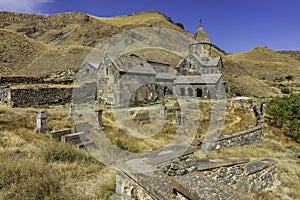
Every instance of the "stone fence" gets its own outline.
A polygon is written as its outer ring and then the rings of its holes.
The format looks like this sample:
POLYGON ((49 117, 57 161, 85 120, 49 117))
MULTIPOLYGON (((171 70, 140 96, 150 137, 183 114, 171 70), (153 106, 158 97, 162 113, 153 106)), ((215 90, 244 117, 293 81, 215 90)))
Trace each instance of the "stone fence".
POLYGON ((37 107, 43 105, 50 105, 61 104, 70 103, 72 99, 72 89, 74 88, 48 88, 44 87, 46 88, 11 88, 9 94, 10 92, 10 97, 8 101, 13 102, 14 106, 19 107, 28 107, 33 106, 37 107))
POLYGON ((73 80, 69 78, 65 78, 60 80, 49 79, 49 77, 41 77, 23 76, 14 76, 12 77, 0 77, 0 85, 3 86, 17 84, 72 84, 73 82, 73 80))
POLYGON ((97 83, 86 83, 81 86, 77 87, 55 86, 50 87, 43 85, 33 86, 27 85, 29 86, 15 88, 5 87, 0 88, 0 101, 4 103, 9 103, 16 107, 37 107, 45 105, 54 105, 70 103, 72 100, 76 103, 80 103, 88 101, 94 101, 96 98, 96 89, 97 83))
POLYGON ((263 140, 264 133, 263 129, 263 125, 259 125, 244 131, 227 135, 223 135, 218 137, 205 139, 199 139, 197 142, 197 147, 202 150, 200 151, 207 152, 208 152, 214 149, 226 148, 233 147, 248 145, 249 145, 262 142, 263 140))

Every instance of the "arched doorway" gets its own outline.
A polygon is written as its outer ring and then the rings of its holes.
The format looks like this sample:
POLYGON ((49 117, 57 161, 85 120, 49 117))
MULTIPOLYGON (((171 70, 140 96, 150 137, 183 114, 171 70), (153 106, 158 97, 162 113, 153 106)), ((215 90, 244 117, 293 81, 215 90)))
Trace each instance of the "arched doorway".
POLYGON ((202 89, 198 88, 196 89, 197 97, 203 97, 203 94, 202 89))
POLYGON ((192 88, 188 88, 188 96, 192 97, 193 95, 193 89, 192 88))
POLYGON ((180 88, 180 96, 185 96, 185 89, 184 88, 180 88))
POLYGON ((163 96, 167 95, 168 89, 167 87, 164 87, 163 95, 165 95, 163 96))

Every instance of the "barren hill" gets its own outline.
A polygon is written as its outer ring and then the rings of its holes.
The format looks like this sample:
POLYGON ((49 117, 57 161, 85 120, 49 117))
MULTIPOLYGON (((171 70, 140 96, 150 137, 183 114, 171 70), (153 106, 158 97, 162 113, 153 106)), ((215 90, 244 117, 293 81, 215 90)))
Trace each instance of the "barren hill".
POLYGON ((17 33, 4 29, 0 30, 0 34, 1 38, 0 45, 0 76, 44 76, 49 75, 52 73, 64 71, 71 69, 76 70, 80 66, 86 55, 90 52, 92 48, 88 47, 78 46, 51 46, 27 37, 22 34, 17 33))
POLYGON ((235 92, 248 95, 267 96, 281 93, 280 90, 281 87, 288 87, 292 90, 299 91, 300 71, 300 62, 290 57, 276 52, 271 50, 266 47, 259 46, 246 52, 232 54, 225 56, 224 60, 225 66, 225 71, 227 81, 233 86, 235 92))
MULTIPOLYGON (((191 38, 196 37, 183 29, 183 25, 177 23, 173 23, 171 19, 163 14, 155 11, 147 11, 129 15, 106 18, 97 17, 82 13, 64 13, 47 16, 32 14, 27 14, 7 12, 0 12, 0 34, 1 38, 0 55, 0 76, 49 76, 70 70, 76 71, 80 66, 86 56, 97 44, 111 36, 129 29, 140 27, 161 27, 171 29, 185 34, 191 38)), ((280 88, 287 87, 293 91, 300 91, 300 68, 300 62, 292 58, 297 58, 298 51, 292 52, 288 51, 278 53, 265 47, 257 47, 249 51, 240 53, 225 55, 223 51, 219 49, 216 45, 213 49, 213 53, 219 55, 223 55, 224 68, 223 72, 224 78, 230 90, 234 93, 242 95, 259 96, 267 96, 281 94, 280 88)), ((132 52, 143 56, 147 58, 158 57, 159 60, 170 63, 173 68, 181 58, 171 53, 155 49, 150 49, 137 52, 132 52)), ((199 30, 203 31, 200 26, 199 30)))
POLYGON ((299 61, 300 61, 300 51, 298 50, 293 50, 295 51, 289 50, 290 51, 284 50, 286 51, 278 51, 278 53, 279 53, 290 56, 291 57, 299 61))
POLYGON ((81 13, 73 13, 75 12, 56 14, 48 16, 7 12, 0 12, 1 42, 1 51, 0 64, 0 76, 45 76, 70 69, 75 71, 79 68, 87 54, 97 45, 102 41, 111 36, 129 29, 140 27, 162 27, 178 31, 183 33, 192 38, 192 35, 183 29, 182 25, 173 23, 170 18, 156 11, 148 11, 146 12, 136 13, 131 15, 108 18, 101 18, 81 13))
POLYGON ((148 11, 125 16, 121 16, 109 18, 100 18, 86 14, 73 12, 57 14, 47 16, 31 14, 26 14, 6 12, 0 12, 0 27, 18 32, 23 33, 29 37, 39 41, 53 45, 61 44, 62 45, 78 45, 95 47, 100 42, 106 38, 128 29, 139 27, 152 27, 150 26, 167 28, 182 32, 189 35, 189 33, 177 25, 173 23, 171 19, 160 13, 155 11, 148 11))

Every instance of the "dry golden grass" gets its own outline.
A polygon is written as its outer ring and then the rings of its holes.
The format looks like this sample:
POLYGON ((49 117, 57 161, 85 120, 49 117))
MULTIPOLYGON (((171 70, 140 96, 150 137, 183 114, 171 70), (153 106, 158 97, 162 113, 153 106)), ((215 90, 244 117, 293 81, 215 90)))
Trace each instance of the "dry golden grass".
MULTIPOLYGON (((35 110, 18 109, 17 112, 13 112, 0 109, 0 199, 94 199, 107 199, 114 190, 115 172, 100 163, 85 150, 79 150, 68 144, 52 142, 48 135, 37 134, 34 132, 37 113, 35 110), (106 182, 101 182, 105 176, 106 182), (83 189, 89 191, 83 193, 83 189), (17 156, 20 154, 20 158, 13 156, 17 156)), ((65 113, 59 113, 56 109, 52 109, 49 114, 49 125, 54 129, 66 128, 70 126, 71 121, 67 120, 65 113)))

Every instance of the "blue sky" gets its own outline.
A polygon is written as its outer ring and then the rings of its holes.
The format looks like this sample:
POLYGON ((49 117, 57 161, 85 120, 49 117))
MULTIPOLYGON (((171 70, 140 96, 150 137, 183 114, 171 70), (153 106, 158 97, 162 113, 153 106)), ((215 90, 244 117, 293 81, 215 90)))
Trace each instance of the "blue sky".
POLYGON ((198 28, 200 19, 203 19, 203 25, 212 42, 228 52, 246 51, 257 46, 267 46, 274 50, 300 50, 300 10, 300 0, 168 0, 85 0, 0 0, 0 10, 13 11, 29 13, 49 14, 74 11, 82 12, 102 17, 108 17, 118 15, 123 15, 146 10, 156 10, 161 12, 172 18, 173 21, 182 23, 189 32, 194 33, 198 28))

